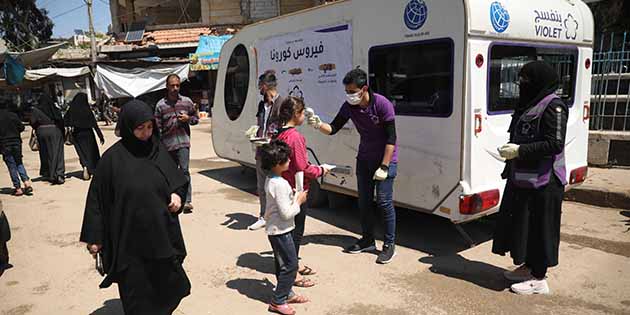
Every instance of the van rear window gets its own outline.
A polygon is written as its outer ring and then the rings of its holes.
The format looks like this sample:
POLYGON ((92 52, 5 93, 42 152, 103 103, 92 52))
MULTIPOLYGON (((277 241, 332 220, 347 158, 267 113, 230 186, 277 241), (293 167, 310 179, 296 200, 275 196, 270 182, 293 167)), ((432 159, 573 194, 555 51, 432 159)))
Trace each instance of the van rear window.
POLYGON ((434 40, 374 47, 369 50, 369 79, 370 87, 376 92, 386 97, 394 104, 396 115, 419 116, 432 116, 447 117, 452 113, 453 87, 453 41, 449 39, 434 40))
POLYGON ((541 60, 547 62, 557 70, 560 78, 560 87, 555 93, 562 98, 568 106, 572 106, 574 98, 576 82, 576 65, 578 53, 576 48, 538 46, 533 45, 495 44, 490 48, 490 56, 488 86, 488 111, 492 114, 497 114, 511 112, 517 103, 519 96, 519 72, 524 65, 532 61, 541 60))

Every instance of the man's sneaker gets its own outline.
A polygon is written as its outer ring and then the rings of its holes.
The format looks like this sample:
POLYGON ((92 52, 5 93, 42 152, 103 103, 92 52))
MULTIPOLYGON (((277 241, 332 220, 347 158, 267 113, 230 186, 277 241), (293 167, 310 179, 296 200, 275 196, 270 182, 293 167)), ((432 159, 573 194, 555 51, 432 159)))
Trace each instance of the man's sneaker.
POLYGON ((547 281, 545 279, 541 280, 536 279, 532 279, 526 281, 514 284, 511 286, 511 290, 515 293, 520 295, 543 294, 549 294, 550 292, 547 281))
POLYGON ((262 217, 260 217, 257 221, 248 227, 248 229, 253 231, 258 230, 265 227, 266 223, 265 219, 262 217))
POLYGON ((516 269, 512 271, 505 271, 503 275, 507 280, 517 282, 523 282, 529 280, 530 280, 534 277, 531 275, 531 271, 526 265, 522 265, 516 269))
POLYGON ((362 240, 359 240, 358 242, 351 246, 345 249, 345 252, 348 253, 353 254, 357 254, 362 252, 375 250, 376 248, 374 241, 370 242, 366 242, 362 240))
POLYGON ((186 203, 183 208, 183 213, 187 214, 192 213, 192 211, 194 208, 192 204, 190 203, 186 203))
POLYGON ((381 252, 378 256, 376 262, 380 264, 386 264, 391 262, 395 255, 395 245, 393 244, 384 244, 381 252))

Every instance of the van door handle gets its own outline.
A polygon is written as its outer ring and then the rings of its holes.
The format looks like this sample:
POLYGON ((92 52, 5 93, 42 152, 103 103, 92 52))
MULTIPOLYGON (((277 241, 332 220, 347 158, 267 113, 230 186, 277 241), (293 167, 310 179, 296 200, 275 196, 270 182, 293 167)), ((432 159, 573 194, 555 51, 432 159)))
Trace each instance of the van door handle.
POLYGON ((482 132, 482 115, 480 114, 475 114, 474 118, 475 124, 474 128, 475 136, 482 132))
POLYGON ((583 120, 584 122, 590 119, 590 108, 588 104, 585 104, 583 108, 583 120))

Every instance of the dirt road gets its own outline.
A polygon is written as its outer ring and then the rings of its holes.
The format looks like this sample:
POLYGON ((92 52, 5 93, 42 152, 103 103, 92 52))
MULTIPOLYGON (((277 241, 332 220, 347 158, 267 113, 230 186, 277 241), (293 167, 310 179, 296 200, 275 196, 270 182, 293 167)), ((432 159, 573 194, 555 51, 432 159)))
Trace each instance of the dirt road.
MULTIPOLYGON (((630 212, 617 209, 602 209, 568 202, 564 206, 560 266, 550 271, 549 280, 552 294, 547 296, 518 296, 507 291, 509 285, 502 277, 502 272, 511 266, 511 259, 490 254, 493 219, 486 219, 464 226, 480 245, 469 249, 451 224, 439 218, 399 209, 398 254, 393 263, 384 266, 375 264, 376 254, 347 255, 340 251, 355 240, 359 231, 358 212, 349 205, 332 209, 313 209, 308 217, 303 255, 304 262, 320 271, 314 278, 317 287, 295 290, 310 297, 313 302, 295 307, 299 314, 619 314, 630 314, 630 212)), ((182 215, 181 220, 189 254, 184 265, 193 285, 192 294, 184 300, 175 314, 266 314, 266 306, 275 283, 270 246, 263 231, 250 232, 245 228, 255 220, 258 209, 257 198, 252 193, 255 189, 255 173, 216 157, 212 149, 209 123, 193 127, 192 170, 194 214, 182 215)), ((123 314, 115 285, 105 290, 97 289, 101 278, 94 269, 94 262, 78 239, 88 182, 78 179, 80 167, 74 148, 66 146, 66 166, 71 176, 63 186, 52 186, 44 182, 35 182, 35 195, 31 197, 11 197, 5 188, 0 196, 12 227, 13 239, 9 244, 12 267, 0 278, 0 315, 38 314, 123 314)), ((25 144, 25 163, 30 176, 37 177, 39 162, 36 154, 29 151, 25 144)), ((1 166, 0 187, 11 187, 7 169, 1 166)), ((110 127, 104 127, 108 146, 116 140, 110 127)))

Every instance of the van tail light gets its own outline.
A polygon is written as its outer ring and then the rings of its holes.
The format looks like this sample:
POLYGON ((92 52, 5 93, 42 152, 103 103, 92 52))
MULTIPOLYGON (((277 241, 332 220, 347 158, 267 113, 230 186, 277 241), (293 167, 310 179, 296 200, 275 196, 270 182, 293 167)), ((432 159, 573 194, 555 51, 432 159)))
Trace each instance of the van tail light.
POLYGON ((584 182, 587 176, 588 172, 588 168, 589 167, 585 166, 572 170, 570 174, 569 184, 571 184, 571 185, 580 183, 584 182))
POLYGON ((460 201, 459 205, 460 209, 460 214, 466 215, 470 215, 479 213, 491 209, 499 204, 500 197, 500 193, 498 189, 493 189, 495 190, 491 190, 470 195, 463 195, 460 197, 460 201))

